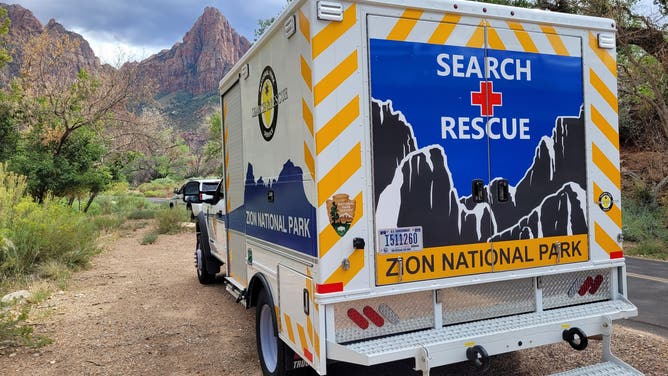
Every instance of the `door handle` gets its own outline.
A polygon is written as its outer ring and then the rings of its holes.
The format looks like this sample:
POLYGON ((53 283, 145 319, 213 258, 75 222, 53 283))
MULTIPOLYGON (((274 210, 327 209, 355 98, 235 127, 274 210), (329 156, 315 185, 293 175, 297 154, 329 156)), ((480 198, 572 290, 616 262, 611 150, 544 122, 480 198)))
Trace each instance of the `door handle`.
POLYGON ((502 179, 498 181, 497 186, 497 198, 499 202, 504 202, 508 201, 509 197, 509 185, 507 180, 506 179, 502 179))
POLYGON ((484 188, 485 188, 483 180, 479 179, 474 179, 472 182, 472 197, 475 203, 480 203, 485 201, 485 195, 484 188))

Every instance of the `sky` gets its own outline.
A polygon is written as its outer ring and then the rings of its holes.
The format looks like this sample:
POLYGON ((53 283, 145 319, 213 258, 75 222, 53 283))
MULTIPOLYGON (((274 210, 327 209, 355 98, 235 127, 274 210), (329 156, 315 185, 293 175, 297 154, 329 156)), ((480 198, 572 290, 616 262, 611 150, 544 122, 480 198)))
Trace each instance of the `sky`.
POLYGON ((54 0, 0 0, 10 4, 18 4, 31 11, 44 26, 52 18, 69 30, 80 34, 88 41, 96 55, 101 58, 102 62, 114 65, 127 60, 141 60, 164 49, 169 49, 176 43, 181 41, 186 32, 191 28, 206 6, 211 6, 220 10, 235 30, 252 42, 255 28, 258 20, 276 16, 287 4, 287 0, 54 0))

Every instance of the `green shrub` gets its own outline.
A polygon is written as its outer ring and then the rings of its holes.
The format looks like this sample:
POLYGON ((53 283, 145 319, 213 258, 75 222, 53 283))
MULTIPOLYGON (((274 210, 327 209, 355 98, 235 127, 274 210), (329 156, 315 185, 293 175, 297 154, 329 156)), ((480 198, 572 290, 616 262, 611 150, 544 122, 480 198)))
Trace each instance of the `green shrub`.
POLYGON ((26 178, 7 170, 6 164, 0 162, 0 229, 2 229, 12 225, 12 221, 15 216, 14 212, 16 204, 24 197, 27 187, 26 178))
POLYGON ((137 189, 146 197, 170 197, 172 194, 175 187, 180 186, 180 183, 170 178, 160 178, 147 183, 141 184, 137 189))
POLYGON ((142 237, 141 245, 146 245, 155 243, 158 237, 158 233, 154 231, 152 231, 144 235, 143 239, 142 237))
POLYGON ((136 209, 127 214, 127 219, 134 220, 146 219, 150 219, 154 218, 156 214, 156 210, 152 209, 136 209))
POLYGON ((189 221, 189 212, 182 210, 175 210, 168 208, 163 208, 158 211, 156 215, 156 229, 159 234, 174 234, 183 231, 183 223, 189 221))
POLYGON ((107 233, 112 232, 118 229, 122 226, 125 221, 123 217, 117 214, 106 214, 104 215, 98 215, 92 217, 92 222, 94 226, 98 231, 107 233))
POLYGON ((9 229, 7 237, 12 241, 14 247, 3 252, 0 262, 0 272, 7 274, 25 274, 33 272, 38 264, 51 260, 57 260, 72 268, 77 268, 86 264, 92 256, 98 253, 96 242, 98 232, 95 224, 84 215, 47 199, 44 204, 37 204, 28 199, 24 199, 16 205, 13 227, 9 229))
POLYGON ((143 193, 144 195, 144 197, 164 197, 169 194, 167 191, 153 190, 148 190, 143 193))

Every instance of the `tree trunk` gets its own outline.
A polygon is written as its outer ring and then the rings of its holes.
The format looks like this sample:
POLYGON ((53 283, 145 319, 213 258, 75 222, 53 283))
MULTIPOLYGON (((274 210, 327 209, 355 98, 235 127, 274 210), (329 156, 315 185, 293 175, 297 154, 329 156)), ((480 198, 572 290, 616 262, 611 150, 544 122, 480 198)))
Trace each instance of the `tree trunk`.
POLYGON ((84 213, 88 213, 87 212, 99 192, 95 191, 92 191, 90 196, 88 200, 84 209, 84 213))

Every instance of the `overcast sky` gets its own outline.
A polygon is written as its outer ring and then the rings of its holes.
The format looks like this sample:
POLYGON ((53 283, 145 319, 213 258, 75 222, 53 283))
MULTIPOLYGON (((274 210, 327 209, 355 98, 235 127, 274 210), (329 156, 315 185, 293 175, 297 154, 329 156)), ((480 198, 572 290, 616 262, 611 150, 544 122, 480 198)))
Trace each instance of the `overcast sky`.
POLYGON ((5 3, 18 4, 32 11, 44 26, 52 17, 67 29, 81 34, 90 44, 97 56, 105 62, 114 64, 120 56, 132 60, 140 60, 181 41, 186 32, 191 28, 206 6, 211 6, 220 10, 236 31, 253 41, 253 34, 258 19, 264 19, 277 15, 286 4, 287 0, 109 0, 105 1, 87 0, 0 0, 5 3))

